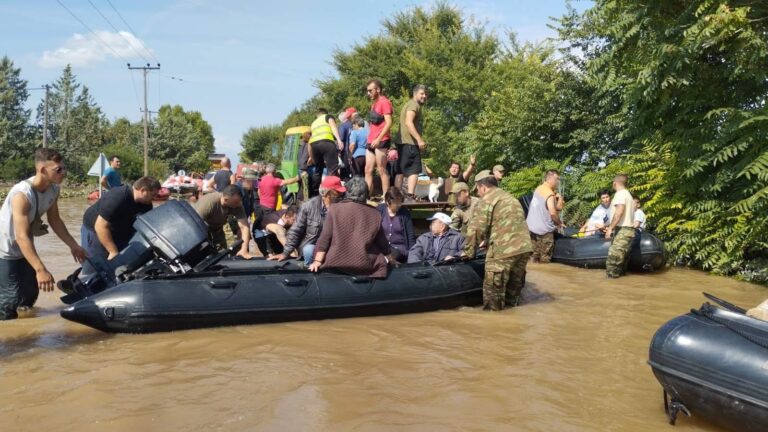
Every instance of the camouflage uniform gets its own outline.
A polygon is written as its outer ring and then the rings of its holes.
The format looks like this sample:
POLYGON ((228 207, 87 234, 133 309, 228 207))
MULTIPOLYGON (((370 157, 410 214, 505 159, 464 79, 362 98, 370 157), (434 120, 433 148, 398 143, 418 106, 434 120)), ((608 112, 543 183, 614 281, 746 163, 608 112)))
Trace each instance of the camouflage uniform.
POLYGON ((483 291, 484 308, 494 310, 504 309, 505 305, 515 306, 518 302, 525 274, 527 261, 532 251, 531 243, 523 209, 518 200, 508 193, 498 188, 492 188, 478 201, 468 226, 464 251, 467 256, 473 257, 479 244, 485 241, 487 245, 483 291))
POLYGON ((468 208, 464 206, 456 206, 451 216, 452 223, 451 221, 450 227, 459 231, 464 235, 466 234, 472 212, 473 212, 479 199, 475 197, 470 197, 470 202, 468 208))
POLYGON ((610 246, 606 262, 606 272, 609 277, 616 278, 625 275, 628 267, 631 247, 635 236, 635 229, 632 227, 617 227, 610 246))
POLYGON ((530 235, 533 247, 533 252, 532 256, 534 261, 542 263, 549 263, 551 260, 554 248, 554 232, 551 232, 541 235, 530 233, 530 235))

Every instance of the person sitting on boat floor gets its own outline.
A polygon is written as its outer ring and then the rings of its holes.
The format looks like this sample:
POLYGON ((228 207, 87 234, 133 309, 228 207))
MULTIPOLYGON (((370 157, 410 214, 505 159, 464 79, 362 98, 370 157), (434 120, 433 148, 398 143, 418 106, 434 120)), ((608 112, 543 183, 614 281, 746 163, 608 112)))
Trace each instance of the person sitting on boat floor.
POLYGON ((312 263, 315 245, 323 228, 328 208, 342 197, 346 191, 338 176, 326 176, 319 188, 319 195, 302 204, 298 212, 295 223, 288 230, 282 253, 269 256, 269 260, 285 261, 294 252, 299 251, 306 267, 312 263))
POLYGON ((456 205, 452 214, 450 227, 464 234, 465 234, 470 220, 470 217, 479 199, 476 197, 470 196, 468 184, 460 182, 454 184, 451 191, 454 196, 456 201, 456 205))
POLYGON ((637 233, 639 233, 645 230, 646 222, 646 216, 644 212, 641 208, 641 202, 639 198, 634 198, 635 209, 634 216, 634 220, 633 225, 637 233))
POLYGON ((430 231, 425 233, 418 237, 414 246, 410 249, 408 257, 408 263, 424 262, 435 263, 441 261, 454 259, 460 255, 464 247, 465 240, 462 234, 449 226, 452 221, 451 217, 442 212, 438 212, 426 220, 431 220, 430 231))
MULTIPOLYGON (((158 180, 151 177, 142 177, 132 185, 124 185, 112 188, 105 192, 101 198, 85 211, 81 228, 81 242, 89 257, 99 257, 106 260, 110 260, 117 256, 128 244, 135 232, 133 226, 137 216, 152 210, 152 200, 161 186, 158 180)), ((85 278, 97 271, 87 259, 83 264, 80 277, 85 278)))
POLYGON ((384 196, 384 202, 377 207, 381 215, 381 224, 390 246, 391 251, 399 263, 405 263, 408 259, 409 251, 416 241, 411 214, 407 208, 402 207, 405 197, 399 188, 389 188, 384 196))
POLYGON ((206 194, 195 203, 194 208, 208 226, 208 237, 212 245, 221 249, 226 248, 226 237, 223 228, 231 214, 236 218, 239 229, 239 235, 243 241, 241 248, 237 255, 247 259, 252 257, 249 252, 250 233, 249 224, 243 208, 241 190, 235 185, 230 185, 225 187, 223 191, 206 194))
POLYGON ((347 191, 345 200, 335 204, 328 209, 327 218, 315 248, 313 261, 309 267, 310 271, 316 272, 321 269, 336 269, 356 275, 365 275, 377 278, 386 278, 388 264, 397 265, 397 262, 390 252, 389 243, 381 227, 381 215, 377 209, 367 205, 369 193, 365 178, 354 177, 345 184, 347 191))
POLYGON ((579 232, 587 236, 598 236, 603 234, 606 226, 609 221, 609 214, 611 198, 610 190, 604 189, 599 192, 600 204, 595 208, 590 217, 580 228, 579 232))
POLYGON ((265 258, 273 254, 282 252, 286 243, 286 231, 295 223, 298 206, 292 205, 282 210, 269 212, 262 215, 258 222, 258 225, 254 222, 253 233, 253 237, 259 249, 265 258))

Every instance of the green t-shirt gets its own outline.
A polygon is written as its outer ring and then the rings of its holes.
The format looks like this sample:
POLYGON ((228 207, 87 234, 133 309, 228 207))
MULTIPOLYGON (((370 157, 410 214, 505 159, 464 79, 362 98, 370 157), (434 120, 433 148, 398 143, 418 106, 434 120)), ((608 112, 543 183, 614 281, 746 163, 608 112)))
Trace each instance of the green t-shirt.
POLYGON ((400 133, 401 143, 404 144, 416 145, 417 144, 415 140, 411 135, 405 124, 406 120, 406 113, 409 111, 415 111, 414 125, 419 135, 422 135, 422 114, 421 116, 422 105, 412 99, 409 99, 402 109, 400 117, 400 133))
POLYGON ((233 216, 238 220, 246 218, 245 213, 242 206, 235 208, 222 207, 221 202, 222 192, 215 192, 204 195, 197 202, 194 207, 197 212, 209 227, 209 231, 215 231, 221 229, 227 222, 229 216, 233 216))

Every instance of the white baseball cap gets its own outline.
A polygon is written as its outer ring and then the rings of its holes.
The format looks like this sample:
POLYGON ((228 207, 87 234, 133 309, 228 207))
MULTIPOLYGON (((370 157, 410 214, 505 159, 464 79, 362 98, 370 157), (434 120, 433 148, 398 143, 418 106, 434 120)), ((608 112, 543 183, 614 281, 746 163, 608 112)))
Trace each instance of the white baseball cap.
POLYGON ((446 225, 450 225, 452 221, 451 217, 446 214, 441 212, 437 212, 431 217, 426 219, 429 220, 438 220, 446 224, 446 225))

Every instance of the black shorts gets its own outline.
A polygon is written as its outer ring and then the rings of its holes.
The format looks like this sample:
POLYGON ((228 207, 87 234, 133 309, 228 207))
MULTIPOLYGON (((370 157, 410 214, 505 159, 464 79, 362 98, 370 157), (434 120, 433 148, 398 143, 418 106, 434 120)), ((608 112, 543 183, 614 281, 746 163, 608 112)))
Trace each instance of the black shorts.
MULTIPOLYGON (((391 140, 384 140, 380 142, 380 147, 378 147, 379 150, 386 151, 390 148, 391 144, 391 140)), ((375 150, 371 147, 371 143, 368 143, 366 147, 367 151, 368 151, 375 154, 375 150)))
POLYGON ((420 151, 417 145, 406 144, 402 144, 400 149, 399 156, 400 168, 403 175, 408 176, 421 174, 422 164, 420 151))

